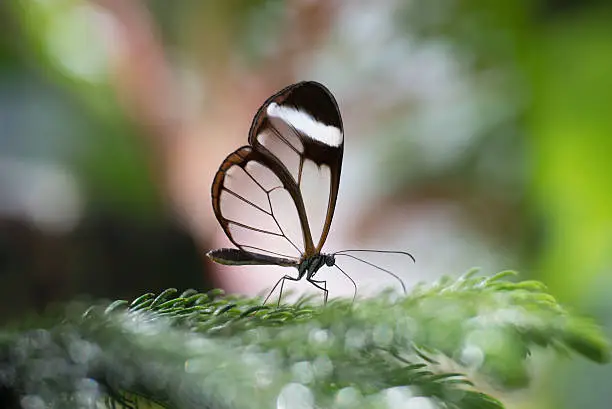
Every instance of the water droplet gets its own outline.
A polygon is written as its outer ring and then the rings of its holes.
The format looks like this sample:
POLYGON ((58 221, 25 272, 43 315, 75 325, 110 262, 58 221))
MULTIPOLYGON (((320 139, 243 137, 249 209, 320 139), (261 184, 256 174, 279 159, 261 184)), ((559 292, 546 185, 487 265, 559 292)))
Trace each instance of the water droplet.
POLYGON ((335 406, 339 408, 353 408, 358 406, 362 398, 360 391, 353 387, 345 387, 337 392, 335 399, 335 406))
POLYGON ((466 345, 462 350, 460 356, 460 361, 465 365, 472 368, 477 368, 481 367, 485 359, 485 355, 481 348, 475 345, 466 345))
POLYGON ((39 396, 35 395, 27 395, 22 398, 20 403, 21 403, 22 408, 27 409, 44 409, 46 406, 44 402, 39 396))
POLYGON ((403 408, 404 409, 438 409, 438 405, 430 398, 424 397, 413 397, 408 400, 403 408))
POLYGON ((386 389, 382 392, 385 400, 389 409, 406 409, 408 401, 412 398, 413 394, 410 388, 405 386, 400 386, 386 389))
POLYGON ((314 329, 310 331, 309 336, 309 341, 311 344, 321 346, 327 344, 330 338, 330 334, 327 330, 319 329, 314 329))
POLYGON ((86 363, 93 359, 100 354, 100 348, 95 344, 82 340, 76 340, 71 342, 68 349, 68 352, 71 358, 77 363, 86 363))
POLYGON ((274 375, 274 371, 269 367, 265 367, 259 369, 255 371, 255 378, 256 386, 260 388, 264 388, 270 386, 272 383, 274 375))
POLYGON ((299 383, 289 383, 283 387, 277 399, 277 409, 312 409, 315 407, 314 402, 314 396, 309 388, 299 383))
POLYGON ((356 329, 349 329, 345 336, 345 348, 348 350, 352 350, 361 349, 365 344, 367 339, 366 335, 363 331, 356 329))
POLYGON ((304 384, 308 384, 312 382, 314 378, 314 373, 313 368, 311 363, 307 361, 302 361, 296 363, 292 365, 291 370, 294 379, 298 382, 304 384))
POLYGON ((323 355, 317 357, 313 363, 314 371, 316 376, 320 379, 330 376, 333 371, 334 367, 332 362, 327 355, 323 355))

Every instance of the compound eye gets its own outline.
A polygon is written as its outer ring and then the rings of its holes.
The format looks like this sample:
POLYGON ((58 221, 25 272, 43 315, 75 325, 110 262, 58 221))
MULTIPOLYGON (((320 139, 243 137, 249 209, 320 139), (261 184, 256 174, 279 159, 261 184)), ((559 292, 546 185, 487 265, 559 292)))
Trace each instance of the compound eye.
POLYGON ((333 256, 329 255, 330 256, 326 256, 325 261, 326 265, 331 267, 335 265, 335 258, 333 256))

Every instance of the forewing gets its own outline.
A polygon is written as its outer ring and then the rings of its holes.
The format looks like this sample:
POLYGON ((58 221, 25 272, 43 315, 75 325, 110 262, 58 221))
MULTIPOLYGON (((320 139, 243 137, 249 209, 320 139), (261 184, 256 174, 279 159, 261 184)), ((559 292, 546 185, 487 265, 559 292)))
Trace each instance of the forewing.
POLYGON ((284 89, 267 100, 256 114, 249 135, 249 142, 254 150, 269 158, 269 162, 274 163, 273 170, 279 169, 290 178, 284 185, 294 202, 304 234, 305 255, 309 256, 319 252, 326 240, 332 220, 337 198, 342 162, 344 139, 342 121, 336 101, 330 92, 321 84, 314 82, 302 82, 284 89))

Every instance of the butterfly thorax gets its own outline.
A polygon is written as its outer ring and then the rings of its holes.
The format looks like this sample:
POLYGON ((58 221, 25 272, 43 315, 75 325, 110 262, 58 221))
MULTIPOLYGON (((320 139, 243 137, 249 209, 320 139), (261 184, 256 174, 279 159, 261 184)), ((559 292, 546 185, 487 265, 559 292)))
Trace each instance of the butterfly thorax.
POLYGON ((335 265, 335 259, 334 255, 330 254, 324 254, 320 253, 309 257, 304 258, 297 267, 299 272, 298 279, 302 279, 305 275, 309 279, 313 277, 319 269, 325 265, 332 267, 331 266, 335 265))

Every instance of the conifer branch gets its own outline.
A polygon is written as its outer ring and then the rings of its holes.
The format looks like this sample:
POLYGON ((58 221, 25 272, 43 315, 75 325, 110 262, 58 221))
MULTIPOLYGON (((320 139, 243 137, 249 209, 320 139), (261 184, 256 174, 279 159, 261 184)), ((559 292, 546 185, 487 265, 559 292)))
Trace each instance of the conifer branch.
POLYGON ((313 305, 307 297, 291 305, 261 306, 261 299, 225 296, 218 290, 203 294, 192 290, 181 293, 171 288, 158 295, 146 294, 131 302, 117 301, 105 306, 85 307, 73 304, 61 321, 44 329, 4 330, 0 343, 0 403, 22 402, 25 398, 65 407, 81 407, 104 398, 109 406, 144 407, 144 402, 154 402, 167 408, 234 408, 275 407, 300 402, 308 407, 387 407, 396 401, 419 399, 450 408, 502 408, 502 403, 481 391, 465 374, 477 374, 499 388, 511 389, 527 385, 527 359, 535 348, 553 348, 560 351, 572 351, 599 363, 608 361, 609 345, 596 324, 566 312, 538 281, 509 282, 508 271, 491 277, 476 277, 473 271, 458 279, 445 278, 432 285, 419 285, 406 297, 398 298, 389 293, 352 303, 343 299, 331 300, 325 307, 313 305), (449 360, 456 365, 451 369, 443 363, 449 360))

